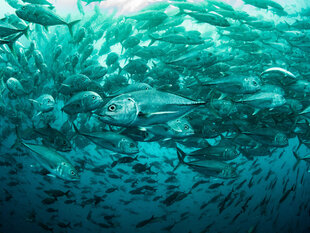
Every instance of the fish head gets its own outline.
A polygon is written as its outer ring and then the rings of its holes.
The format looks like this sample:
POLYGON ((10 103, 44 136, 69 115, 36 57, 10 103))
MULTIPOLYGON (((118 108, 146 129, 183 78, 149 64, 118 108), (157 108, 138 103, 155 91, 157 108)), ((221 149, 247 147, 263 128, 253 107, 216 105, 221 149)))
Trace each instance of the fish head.
POLYGON ((56 148, 60 151, 64 152, 68 152, 72 150, 72 146, 70 142, 66 137, 62 136, 56 136, 54 141, 56 148))
POLYGON ((18 81, 18 80, 12 77, 10 77, 6 82, 6 84, 9 90, 13 90, 16 89, 18 81))
POLYGON ((261 80, 257 77, 246 77, 244 80, 244 87, 246 91, 250 93, 254 93, 260 90, 261 88, 261 84, 262 86, 261 80))
POLYGON ((286 100, 283 95, 279 94, 276 94, 275 92, 273 100, 273 106, 275 107, 284 105, 286 102, 286 100))
POLYGON ((139 110, 136 102, 131 98, 127 95, 124 94, 116 97, 112 99, 105 105, 96 112, 96 116, 97 114, 100 121, 114 125, 123 126, 128 126, 132 124, 136 119, 138 115, 139 110))
POLYGON ((276 134, 274 140, 275 145, 279 146, 284 147, 288 145, 288 139, 286 135, 284 133, 280 132, 276 134))
POLYGON ((84 105, 87 106, 88 109, 92 109, 93 110, 99 107, 103 102, 103 100, 100 95, 96 93, 91 91, 92 92, 86 92, 84 95, 83 102, 84 100, 84 105))
POLYGON ((74 181, 76 181, 80 179, 80 177, 77 171, 74 166, 70 163, 66 161, 62 161, 58 167, 57 169, 58 173, 59 176, 65 180, 74 181))
POLYGON ((47 95, 42 98, 42 102, 40 104, 41 109, 45 112, 51 111, 53 108, 54 110, 55 102, 54 98, 50 95, 47 95))
POLYGON ((126 137, 124 137, 119 141, 118 146, 121 150, 123 152, 127 154, 134 154, 139 152, 139 149, 137 143, 131 139, 126 137))
POLYGON ((24 5, 20 7, 20 8, 15 11, 16 15, 20 18, 26 20, 30 17, 28 16, 33 14, 31 13, 34 11, 35 7, 33 5, 29 4, 25 5, 24 5))
POLYGON ((176 136, 181 137, 185 137, 189 136, 194 135, 194 130, 188 121, 184 118, 179 118, 181 119, 174 120, 167 123, 168 125, 172 130, 176 136))
POLYGON ((152 88, 149 84, 145 83, 138 83, 134 86, 136 86, 136 90, 151 90, 152 88))
POLYGON ((238 175, 235 167, 231 166, 229 166, 225 167, 218 176, 220 178, 236 178, 238 175))
POLYGON ((22 94, 26 93, 25 92, 22 85, 21 85, 20 81, 15 78, 12 77, 10 78, 6 81, 7 88, 12 92, 18 95, 22 94))

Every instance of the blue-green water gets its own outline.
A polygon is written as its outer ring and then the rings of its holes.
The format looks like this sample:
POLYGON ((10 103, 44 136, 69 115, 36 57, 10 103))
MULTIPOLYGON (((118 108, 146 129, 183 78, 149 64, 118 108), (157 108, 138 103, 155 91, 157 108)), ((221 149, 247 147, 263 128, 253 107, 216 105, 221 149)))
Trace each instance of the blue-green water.
POLYGON ((15 9, 25 13, 24 2, 3 2, 0 38, 0 72, 1 78, 0 127, 0 181, 0 232, 213 232, 310 232, 309 177, 309 95, 310 9, 306 2, 289 3, 272 1, 224 1, 166 1, 155 3, 134 11, 123 8, 109 8, 110 1, 89 3, 77 0, 71 14, 54 2, 55 9, 36 6, 37 14, 32 8, 25 14, 15 13, 15 9), (196 156, 192 152, 203 148, 203 152, 196 156), (99 132, 100 136, 90 136, 91 132, 99 132), (69 23, 80 19, 70 27, 69 23))

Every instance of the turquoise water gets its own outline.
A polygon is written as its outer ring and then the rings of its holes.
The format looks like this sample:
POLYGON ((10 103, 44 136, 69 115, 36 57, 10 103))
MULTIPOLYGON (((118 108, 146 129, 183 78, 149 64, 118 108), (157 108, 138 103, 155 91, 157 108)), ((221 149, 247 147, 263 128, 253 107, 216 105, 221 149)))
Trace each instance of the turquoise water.
POLYGON ((309 52, 310 8, 305 1, 287 3, 278 1, 193 1, 189 2, 175 1, 138 5, 130 8, 128 4, 108 1, 90 3, 72 2, 72 12, 58 2, 51 2, 56 7, 35 15, 37 20, 29 18, 33 11, 17 18, 14 7, 24 11, 22 2, 7 1, 0 10, 4 23, 1 33, 10 28, 18 31, 0 38, 1 95, 0 110, 1 133, 0 150, 0 206, 0 232, 226 232, 310 232, 309 179, 309 122, 309 52), (50 110, 44 109, 48 104, 38 97, 46 94, 55 101, 50 110), (204 152, 198 157, 189 153, 203 148, 204 152), (72 27, 72 36, 67 24, 79 20, 72 27), (71 165, 67 172, 61 162, 71 165), (100 136, 89 136, 93 132, 101 132, 100 136), (48 12, 54 16, 43 21, 48 12), (127 139, 132 143, 122 146, 127 139), (183 162, 181 150, 186 154, 183 162))

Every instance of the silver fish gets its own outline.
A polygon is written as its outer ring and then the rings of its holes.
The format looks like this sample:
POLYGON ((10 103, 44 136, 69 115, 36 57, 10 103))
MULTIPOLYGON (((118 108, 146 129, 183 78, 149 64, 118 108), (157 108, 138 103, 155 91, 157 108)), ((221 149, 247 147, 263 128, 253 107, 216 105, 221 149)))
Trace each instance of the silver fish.
POLYGON ((143 90, 120 95, 111 99, 106 105, 99 109, 95 114, 97 114, 99 119, 104 122, 109 124, 121 126, 144 126, 163 123, 180 117, 189 112, 199 105, 204 105, 205 102, 191 100, 174 94, 153 90, 143 90))

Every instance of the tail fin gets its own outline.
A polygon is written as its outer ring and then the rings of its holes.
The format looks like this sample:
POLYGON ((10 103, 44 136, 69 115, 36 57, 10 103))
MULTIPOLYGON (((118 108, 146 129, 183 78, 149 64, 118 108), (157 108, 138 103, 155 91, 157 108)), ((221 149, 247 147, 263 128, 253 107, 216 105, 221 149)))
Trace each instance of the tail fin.
POLYGON ((177 153, 178 158, 179 162, 173 170, 174 171, 182 164, 187 164, 184 162, 184 158, 185 158, 187 154, 178 147, 176 147, 177 153))
POLYGON ((151 40, 151 41, 148 46, 151 46, 155 41, 159 39, 159 37, 154 34, 150 34, 148 35, 151 40))
POLYGON ((72 123, 74 130, 77 134, 81 134, 77 127, 74 123, 73 121, 72 123))
POLYGON ((68 192, 65 192, 65 195, 68 199, 69 197, 70 190, 66 191, 68 192))
POLYGON ((73 35, 73 31, 72 30, 73 26, 79 22, 80 22, 80 20, 76 20, 74 21, 73 21, 67 24, 69 31, 71 35, 72 37, 73 35))
POLYGON ((22 140, 19 133, 17 126, 15 128, 16 136, 17 138, 15 142, 11 147, 11 149, 14 149, 20 146, 21 144, 22 146, 22 140))
MULTIPOLYGON (((298 141, 298 145, 296 149, 296 151, 295 149, 296 152, 294 152, 292 153, 295 153, 298 154, 296 153, 298 151, 302 144, 303 144, 301 139, 299 135, 297 135, 298 141)), ((296 156, 295 155, 295 157, 296 157, 296 156)))
POLYGON ((295 171, 297 167, 301 160, 300 156, 296 153, 298 152, 293 151, 293 154, 297 161, 296 162, 293 168, 293 171, 295 171))
POLYGON ((28 40, 29 38, 28 32, 29 30, 29 25, 24 29, 22 31, 23 33, 28 40))
POLYGON ((0 40, 0 46, 2 44, 6 44, 9 48, 13 55, 16 56, 16 52, 13 46, 15 41, 14 42, 7 40, 0 40))

